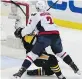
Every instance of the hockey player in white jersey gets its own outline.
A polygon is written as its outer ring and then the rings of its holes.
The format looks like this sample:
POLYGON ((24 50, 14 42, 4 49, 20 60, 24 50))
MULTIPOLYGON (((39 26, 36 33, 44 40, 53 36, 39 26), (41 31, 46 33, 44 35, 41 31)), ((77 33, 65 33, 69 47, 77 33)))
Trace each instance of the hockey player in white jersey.
MULTIPOLYGON (((17 73, 13 75, 15 78, 21 77, 26 70, 27 68, 28 70, 28 68, 34 60, 35 60, 41 55, 41 51, 43 51, 46 47, 51 46, 53 52, 63 59, 65 63, 66 63, 73 69, 76 74, 77 72, 78 74, 79 70, 72 60, 70 56, 65 52, 64 53, 63 49, 60 36, 59 31, 57 27, 53 22, 52 17, 50 13, 46 11, 46 6, 44 2, 42 1, 38 1, 36 4, 36 8, 38 12, 32 17, 29 19, 29 24, 26 26, 28 27, 22 28, 19 27, 16 31, 15 34, 15 36, 22 38, 26 35, 32 34, 31 33, 35 30, 37 30, 37 40, 31 52, 28 53, 27 56, 24 61, 21 68, 17 73)), ((58 79, 64 79, 66 78, 62 76, 58 79)))

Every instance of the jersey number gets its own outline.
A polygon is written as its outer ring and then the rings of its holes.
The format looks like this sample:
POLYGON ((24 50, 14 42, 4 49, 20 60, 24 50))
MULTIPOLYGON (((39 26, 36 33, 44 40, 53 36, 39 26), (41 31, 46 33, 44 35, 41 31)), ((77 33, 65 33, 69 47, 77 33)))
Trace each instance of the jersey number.
POLYGON ((49 16, 46 17, 46 18, 49 23, 49 24, 53 24, 52 18, 49 16))

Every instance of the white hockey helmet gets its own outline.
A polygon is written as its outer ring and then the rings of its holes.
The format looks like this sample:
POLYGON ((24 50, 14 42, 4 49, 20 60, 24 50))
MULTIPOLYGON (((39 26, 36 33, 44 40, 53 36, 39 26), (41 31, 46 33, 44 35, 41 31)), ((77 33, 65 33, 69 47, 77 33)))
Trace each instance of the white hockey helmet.
POLYGON ((46 9, 46 2, 44 1, 37 1, 35 6, 38 12, 43 11, 47 10, 46 9))

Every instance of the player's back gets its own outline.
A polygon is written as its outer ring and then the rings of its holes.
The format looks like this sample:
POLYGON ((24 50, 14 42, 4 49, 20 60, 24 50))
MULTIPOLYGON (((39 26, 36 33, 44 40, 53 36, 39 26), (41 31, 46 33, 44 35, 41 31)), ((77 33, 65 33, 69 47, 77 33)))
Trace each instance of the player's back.
POLYGON ((38 26, 36 27, 40 29, 37 29, 41 32, 42 31, 49 31, 58 30, 56 24, 54 24, 53 19, 51 15, 48 11, 44 11, 46 12, 39 12, 38 14, 38 18, 40 18, 40 20, 38 24, 37 23, 38 26))

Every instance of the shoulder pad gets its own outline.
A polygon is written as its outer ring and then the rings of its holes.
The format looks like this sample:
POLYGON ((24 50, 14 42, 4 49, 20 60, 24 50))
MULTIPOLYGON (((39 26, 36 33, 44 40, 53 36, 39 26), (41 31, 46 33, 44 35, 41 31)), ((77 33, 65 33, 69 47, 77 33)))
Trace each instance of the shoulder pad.
POLYGON ((34 16, 38 13, 32 13, 31 16, 34 16))

